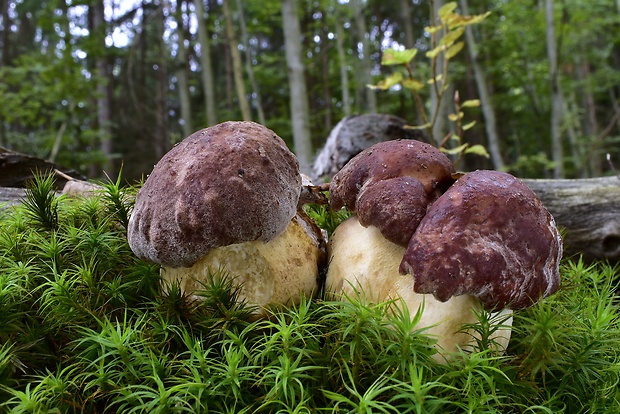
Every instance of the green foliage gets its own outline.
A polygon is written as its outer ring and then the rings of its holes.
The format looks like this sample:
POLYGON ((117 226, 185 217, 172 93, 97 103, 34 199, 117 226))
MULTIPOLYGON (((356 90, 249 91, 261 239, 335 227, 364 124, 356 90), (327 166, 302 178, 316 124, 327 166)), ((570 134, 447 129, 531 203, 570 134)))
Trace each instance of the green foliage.
MULTIPOLYGON (((620 311, 618 307, 618 268, 603 264, 587 265, 576 259, 562 263, 562 286, 558 293, 526 310, 515 312, 511 344, 503 356, 489 350, 453 355, 450 364, 437 363, 432 339, 415 326, 421 314, 413 315, 399 300, 370 306, 354 297, 344 302, 318 296, 285 309, 273 310, 268 320, 247 321, 250 309, 238 301, 235 280, 220 272, 213 274, 195 296, 183 293, 178 285, 161 287, 158 267, 136 259, 127 245, 124 207, 130 212, 135 189, 120 188, 117 182, 107 184, 102 194, 85 199, 57 198, 46 190, 47 178, 37 178, 28 195, 47 194, 35 210, 25 205, 1 211, 0 225, 0 412, 102 413, 203 412, 339 412, 434 413, 486 412, 493 413, 616 412, 620 399, 620 311), (54 226, 43 225, 51 211, 56 211, 54 226)), ((489 314, 482 312, 475 327, 484 346, 492 333, 489 314)))
MULTIPOLYGON (((429 136, 433 138, 433 130, 440 112, 439 108, 451 81, 449 69, 450 63, 463 48, 465 43, 461 39, 467 26, 482 22, 491 12, 472 16, 464 16, 456 12, 457 2, 449 2, 439 8, 436 16, 431 12, 431 26, 425 28, 431 39, 430 49, 425 54, 428 59, 431 70, 429 79, 424 80, 415 74, 413 60, 417 55, 418 49, 397 50, 389 47, 383 54, 381 64, 385 66, 402 66, 405 70, 405 74, 398 71, 391 74, 375 85, 367 85, 373 89, 386 90, 398 85, 410 91, 413 97, 418 116, 423 124, 412 128, 426 130, 429 136), (427 86, 433 90, 437 98, 435 107, 428 114, 421 94, 427 86), (443 67, 440 73, 438 67, 443 67)), ((473 121, 463 125, 464 114, 463 109, 480 106, 480 100, 470 100, 460 103, 458 90, 454 97, 454 112, 447 117, 454 125, 454 131, 443 138, 434 137, 438 147, 447 154, 455 157, 454 163, 456 167, 465 154, 475 154, 488 158, 489 154, 482 145, 471 145, 463 140, 464 132, 472 128, 477 123, 473 121)))

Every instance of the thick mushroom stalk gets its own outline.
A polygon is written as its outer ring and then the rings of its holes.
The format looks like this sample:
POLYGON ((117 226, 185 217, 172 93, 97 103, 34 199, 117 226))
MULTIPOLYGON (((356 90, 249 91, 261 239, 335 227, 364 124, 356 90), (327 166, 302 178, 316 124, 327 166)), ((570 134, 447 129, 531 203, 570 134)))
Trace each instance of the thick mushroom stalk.
POLYGON ((562 254, 562 240, 553 218, 532 190, 516 178, 506 173, 495 171, 475 171, 464 175, 431 206, 410 241, 400 267, 400 273, 414 275, 416 292, 434 295, 438 300, 445 301, 454 296, 468 294, 477 297, 487 309, 522 309, 555 292, 560 284, 559 265, 562 254))
MULTIPOLYGON (((398 269, 406 248, 385 239, 377 228, 373 226, 363 227, 356 217, 351 217, 339 225, 331 237, 328 247, 328 255, 329 265, 326 280, 326 290, 342 298, 358 298, 369 303, 380 303, 395 299, 402 299, 413 318, 419 309, 423 309, 422 316, 416 327, 437 341, 434 346, 438 352, 435 356, 436 361, 444 362, 450 353, 461 350, 472 351, 477 345, 478 333, 472 330, 462 331, 463 325, 478 323, 477 313, 481 308, 480 302, 471 295, 456 296, 445 302, 439 301, 431 294, 419 294, 415 292, 414 279, 409 275, 401 275, 398 269)), ((493 315, 492 320, 496 325, 489 341, 496 352, 504 352, 510 339, 512 322, 511 311, 505 311, 497 315, 493 315)))
MULTIPOLYGON (((244 282, 244 297, 252 304, 263 305, 267 286, 277 287, 288 282, 291 292, 299 290, 308 295, 316 290, 322 244, 306 225, 290 223, 296 214, 301 188, 301 179, 297 160, 280 137, 262 125, 250 122, 226 122, 196 132, 169 151, 156 165, 138 194, 128 229, 128 241, 136 256, 162 264, 166 278, 174 274, 187 279, 204 277, 208 271, 223 270, 244 282), (311 274, 301 270, 298 277, 304 281, 293 280, 296 268, 292 268, 288 280, 279 280, 282 272, 261 273, 261 269, 279 267, 272 263, 265 265, 264 261, 301 262, 301 267, 311 269, 311 274), (263 245, 270 244, 277 250, 265 254, 271 257, 261 258, 259 252, 264 252, 263 245), (211 262, 202 259, 210 255, 217 258, 218 268, 210 269, 211 262), (236 263, 245 256, 247 272, 240 276, 241 268, 236 263), (226 255, 214 252, 229 245, 226 255), (249 242, 247 251, 239 246, 249 242), (285 229, 289 229, 283 239, 275 241, 285 233, 285 229), (314 250, 311 255, 307 251, 311 245, 314 250), (297 243, 304 248, 292 248, 297 243), (251 299, 255 292, 257 301, 251 299), (252 277, 262 278, 260 282, 252 277)), ((270 296, 277 302, 288 303, 290 299, 274 293, 270 296)), ((196 287, 191 281, 186 280, 181 284, 189 288, 196 287)))
POLYGON ((300 212, 290 222, 285 231, 268 242, 252 241, 228 245, 214 249, 190 267, 162 267, 162 279, 169 282, 179 282, 184 292, 194 292, 202 290, 201 281, 208 280, 209 276, 223 269, 228 277, 234 278, 234 283, 239 286, 239 300, 254 307, 254 317, 265 317, 269 307, 285 306, 298 303, 302 295, 309 297, 316 293, 319 282, 319 269, 325 261, 324 241, 320 231, 308 216, 300 212))

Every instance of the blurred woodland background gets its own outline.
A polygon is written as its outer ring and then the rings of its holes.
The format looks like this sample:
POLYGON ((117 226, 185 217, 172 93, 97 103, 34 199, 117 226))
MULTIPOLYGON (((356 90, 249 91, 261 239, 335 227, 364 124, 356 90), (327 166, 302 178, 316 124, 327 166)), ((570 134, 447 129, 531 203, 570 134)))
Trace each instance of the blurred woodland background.
MULTIPOLYGON (((395 69, 381 65, 382 53, 389 48, 430 50, 431 9, 443 6, 442 0, 0 0, 0 146, 41 157, 77 169, 91 178, 114 177, 122 166, 124 177, 132 182, 146 175, 169 148, 194 131, 227 120, 252 120, 270 127, 295 150, 303 166, 309 164, 337 122, 349 114, 382 113, 396 115, 415 125, 420 124, 411 95, 397 86, 383 91, 369 89, 395 69)), ((614 174, 605 154, 620 164, 620 0, 459 0, 458 9, 462 15, 492 12, 483 22, 467 27, 465 49, 451 60, 450 98, 457 89, 461 100, 481 99, 482 106, 466 109, 466 117, 478 123, 465 134, 465 141, 497 149, 490 158, 468 155, 462 169, 499 168, 521 177, 588 177, 614 174)), ((437 142, 450 131, 451 98, 442 100, 433 137, 437 142)), ((411 65, 418 79, 430 79, 431 62, 420 52, 411 65)), ((419 93, 431 112, 434 108, 431 88, 427 85, 419 93)))

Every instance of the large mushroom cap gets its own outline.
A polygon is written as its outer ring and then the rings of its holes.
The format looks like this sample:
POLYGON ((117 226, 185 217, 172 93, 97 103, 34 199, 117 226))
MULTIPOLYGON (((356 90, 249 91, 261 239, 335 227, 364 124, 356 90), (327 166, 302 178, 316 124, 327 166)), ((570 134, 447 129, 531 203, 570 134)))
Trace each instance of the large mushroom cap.
POLYGON ((415 140, 397 140, 379 143, 361 152, 345 165, 334 177, 330 187, 330 206, 337 211, 344 206, 357 213, 363 226, 375 225, 386 239, 405 247, 430 203, 440 196, 454 181, 452 175, 455 170, 446 155, 431 145, 415 140))
POLYGON ((429 195, 439 189, 442 193, 454 180, 450 177, 455 170, 446 155, 431 145, 415 140, 394 140, 376 144, 362 151, 348 162, 333 178, 330 189, 330 205, 337 210, 344 206, 352 210, 356 210, 356 199, 359 192, 365 184, 397 177, 409 177, 414 178, 421 182, 429 195))
POLYGON ((252 240, 269 241, 282 232, 295 215, 301 186, 298 162, 281 138, 264 126, 250 122, 226 122, 196 132, 169 151, 157 164, 138 194, 128 229, 129 245, 137 256, 171 267, 190 266, 214 248, 252 240))
POLYGON ((469 294, 478 298, 486 309, 498 309, 506 307, 517 309, 528 307, 538 300, 555 292, 560 285, 559 264, 562 254, 562 241, 553 218, 532 190, 515 177, 498 171, 476 171, 464 175, 431 206, 411 239, 400 267, 400 272, 412 274, 415 280, 415 290, 419 293, 432 293, 438 299, 444 301, 456 295, 469 294))

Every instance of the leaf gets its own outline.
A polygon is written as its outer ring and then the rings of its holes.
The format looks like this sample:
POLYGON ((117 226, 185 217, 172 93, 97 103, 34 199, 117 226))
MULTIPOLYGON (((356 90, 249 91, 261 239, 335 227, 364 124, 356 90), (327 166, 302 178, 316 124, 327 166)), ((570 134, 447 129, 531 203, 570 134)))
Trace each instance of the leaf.
POLYGON ((469 123, 463 126, 462 125, 462 130, 465 131, 469 130, 470 129, 474 126, 476 125, 476 121, 473 121, 469 123))
POLYGON ((464 42, 462 41, 455 44, 450 47, 449 48, 446 53, 446 59, 450 59, 460 52, 463 48, 464 46, 464 42))
POLYGON ((417 80, 413 79, 405 79, 401 82, 403 86, 404 87, 413 91, 417 92, 421 90, 425 87, 425 84, 417 80))
POLYGON ((396 50, 392 48, 388 48, 383 54, 381 64, 384 65, 393 65, 406 64, 410 62, 416 55, 418 51, 417 49, 396 50))
POLYGON ((466 26, 479 23, 483 21, 487 17, 491 14, 491 12, 487 12, 481 15, 465 16, 457 15, 447 23, 450 30, 454 29, 461 26, 466 26))
POLYGON ((485 147, 481 145, 477 144, 473 145, 465 150, 465 154, 474 154, 489 158, 490 156, 485 147))
POLYGON ((453 113, 449 114, 448 116, 449 120, 455 122, 463 118, 464 114, 461 110, 458 115, 453 113))
POLYGON ((437 82, 440 82, 443 78, 443 74, 438 74, 434 79, 430 79, 426 82, 429 84, 433 84, 437 82))
POLYGON ((437 32, 443 28, 445 26, 443 25, 440 25, 436 26, 428 26, 423 29, 430 34, 433 34, 437 32))
POLYGON ((366 86, 372 89, 386 90, 397 84, 401 82, 402 78, 402 73, 398 72, 397 72, 390 75, 375 85, 368 85, 366 86))
POLYGON ((465 151, 469 144, 465 143, 457 147, 449 149, 444 148, 440 148, 441 151, 449 155, 457 155, 465 151))
POLYGON ((440 41, 440 45, 450 46, 451 45, 460 37, 463 35, 465 29, 464 27, 460 27, 447 33, 440 41))
POLYGON ((476 99, 472 100, 467 100, 463 102, 460 106, 462 107, 460 108, 471 107, 479 107, 481 103, 479 99, 476 99))
POLYGON ((457 2, 449 2, 439 8, 438 13, 439 17, 441 18, 451 13, 455 10, 457 6, 457 2))
POLYGON ((427 52, 426 55, 429 58, 434 58, 440 53, 446 49, 445 45, 440 45, 435 48, 427 52))
POLYGON ((425 124, 416 126, 405 125, 404 128, 405 129, 411 129, 416 130, 425 129, 429 128, 432 124, 430 122, 425 124))

